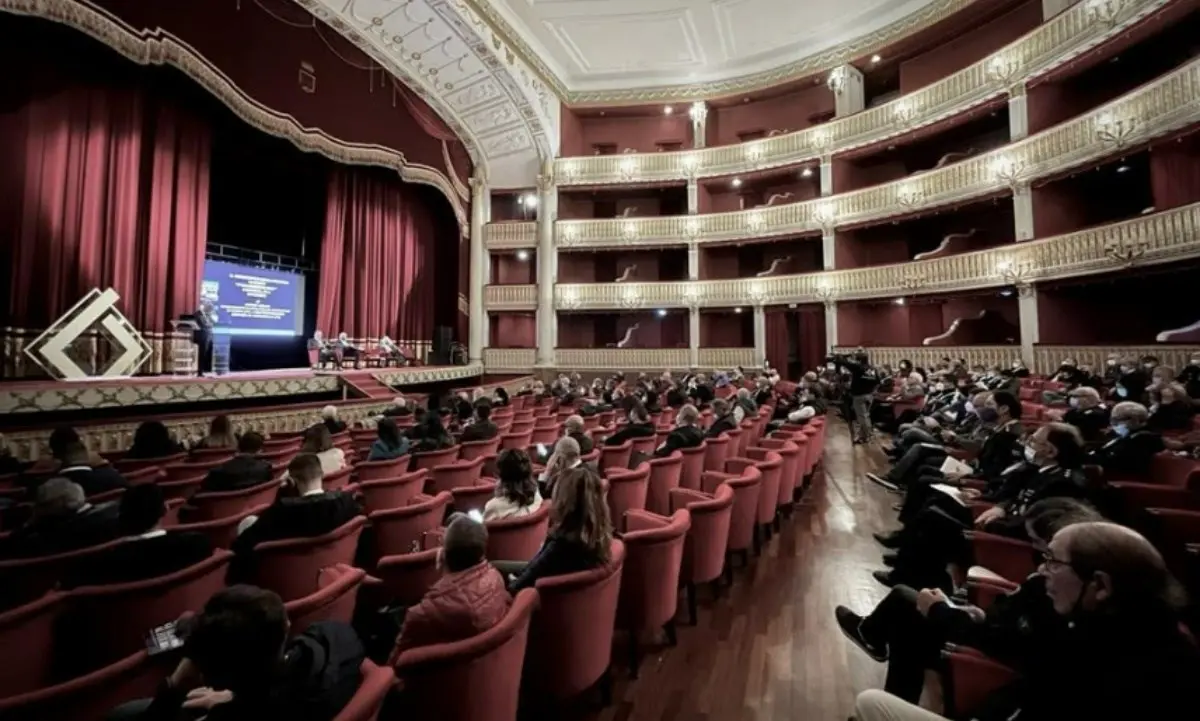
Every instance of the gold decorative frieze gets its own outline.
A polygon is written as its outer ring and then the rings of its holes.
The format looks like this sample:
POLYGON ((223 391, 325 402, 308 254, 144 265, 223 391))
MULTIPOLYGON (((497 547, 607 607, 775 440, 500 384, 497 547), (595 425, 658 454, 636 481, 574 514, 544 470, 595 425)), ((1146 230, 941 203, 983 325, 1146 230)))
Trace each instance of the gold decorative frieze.
MULTIPOLYGON (((895 369, 901 360, 909 360, 917 367, 932 368, 944 358, 950 358, 953 362, 963 358, 969 367, 976 366, 1009 368, 1013 362, 1019 359, 1021 351, 1020 346, 1010 345, 981 345, 977 346, 924 346, 902 347, 868 347, 864 349, 868 354, 871 363, 878 366, 888 365, 895 369)), ((834 347, 834 353, 848 353, 856 351, 856 347, 834 347)))
POLYGON ((561 248, 586 249, 663 246, 802 235, 911 213, 914 202, 926 210, 1011 191, 1034 180, 1103 160, 1116 150, 1167 135, 1200 121, 1200 59, 1194 61, 1089 113, 1003 147, 941 168, 861 190, 797 203, 724 213, 660 217, 571 220, 555 222, 555 241, 561 248))
POLYGON ((485 370, 489 373, 520 372, 527 372, 535 366, 536 360, 536 348, 484 348, 483 353, 483 359, 485 370))
POLYGON ((425 367, 417 366, 383 370, 372 374, 375 379, 384 385, 395 386, 413 385, 463 379, 482 375, 484 371, 483 365, 478 362, 466 365, 425 367))
MULTIPOLYGON (((1128 267, 1135 252, 1137 265, 1152 265, 1200 257, 1200 202, 1122 222, 1035 241, 1013 243, 985 250, 920 261, 847 270, 758 278, 650 283, 557 284, 554 301, 558 310, 602 310, 634 307, 651 308, 727 307, 853 300, 954 292, 991 287, 1015 286, 1020 291, 1034 283, 1119 270, 1128 267)), ((488 310, 529 310, 536 307, 536 286, 488 286, 486 297, 488 310)))
POLYGON ((535 248, 537 244, 536 231, 536 222, 503 221, 486 224, 484 228, 484 237, 485 247, 490 251, 496 251, 535 248))
POLYGON ((1187 365, 1189 359, 1200 352, 1200 346, 1196 345, 1076 346, 1039 345, 1034 346, 1034 356, 1032 369, 1036 372, 1046 374, 1054 373, 1064 359, 1073 359, 1078 365, 1090 367, 1094 372, 1103 373, 1109 357, 1115 355, 1118 360, 1126 358, 1139 359, 1144 356, 1156 356, 1162 365, 1172 368, 1177 372, 1187 365))
POLYGON ((755 366, 755 348, 700 348, 698 354, 699 368, 703 370, 711 370, 726 371, 739 366, 746 370, 755 366))
POLYGON ((561 369, 620 370, 675 370, 687 368, 689 363, 689 350, 685 348, 681 349, 651 349, 647 348, 625 349, 609 348, 563 349, 556 349, 556 367, 561 369))
POLYGON ((1169 4, 1170 0, 1121 0, 1121 13, 1115 24, 1097 21, 1086 2, 1078 3, 997 52, 933 84, 876 107, 803 130, 739 144, 683 151, 561 158, 555 161, 556 182, 561 186, 626 184, 632 182, 667 182, 744 173, 817 161, 822 154, 837 153, 889 139, 930 125, 1006 95, 1013 85, 1054 69, 1087 50, 1126 31, 1132 25, 1169 4))

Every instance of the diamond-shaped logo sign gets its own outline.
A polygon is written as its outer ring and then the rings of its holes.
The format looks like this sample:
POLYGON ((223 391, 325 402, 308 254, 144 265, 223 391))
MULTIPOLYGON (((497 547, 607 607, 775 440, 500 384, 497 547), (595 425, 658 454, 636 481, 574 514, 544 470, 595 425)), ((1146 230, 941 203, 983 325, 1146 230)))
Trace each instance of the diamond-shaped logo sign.
POLYGON ((83 380, 91 378, 114 378, 130 376, 150 358, 152 350, 140 334, 115 307, 121 296, 110 288, 102 292, 98 289, 92 290, 27 347, 24 352, 50 375, 61 380, 83 380), (65 351, 87 332, 94 329, 101 331, 112 340, 119 352, 107 367, 93 375, 81 368, 65 351))

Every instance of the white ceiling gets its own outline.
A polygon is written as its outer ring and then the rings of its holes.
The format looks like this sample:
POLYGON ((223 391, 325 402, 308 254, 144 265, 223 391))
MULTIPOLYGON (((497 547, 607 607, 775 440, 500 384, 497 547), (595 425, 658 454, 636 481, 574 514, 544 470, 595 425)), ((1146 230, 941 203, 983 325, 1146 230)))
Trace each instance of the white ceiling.
POLYGON ((562 81, 569 91, 595 91, 719 81, 768 70, 816 55, 879 30, 936 1, 932 0, 489 0, 495 9, 562 81))

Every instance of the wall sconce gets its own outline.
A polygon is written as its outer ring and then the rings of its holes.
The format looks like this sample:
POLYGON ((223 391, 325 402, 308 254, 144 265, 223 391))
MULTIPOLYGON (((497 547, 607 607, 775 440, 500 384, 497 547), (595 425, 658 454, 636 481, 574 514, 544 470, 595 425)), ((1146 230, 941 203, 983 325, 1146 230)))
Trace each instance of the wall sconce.
POLYGON ((638 239, 639 235, 637 224, 631 221, 623 223, 621 230, 622 239, 630 243, 634 242, 638 239))
POLYGON ((1105 112, 1096 119, 1095 128, 1096 137, 1102 142, 1120 147, 1133 135, 1136 130, 1138 123, 1136 117, 1118 118, 1111 113, 1105 112))
POLYGON ((1021 174, 1025 168, 1025 162, 1005 156, 996 159, 991 166, 991 171, 994 178, 1014 189, 1022 183, 1021 174))
POLYGON ((1087 19, 1092 22, 1098 22, 1110 28, 1116 25, 1119 17, 1127 5, 1126 0, 1088 0, 1086 7, 1087 19))
POLYGON ((1002 55, 993 58, 989 63, 987 68, 988 76, 993 79, 1006 86, 1011 84, 1017 77, 1021 70, 1021 65, 1020 60, 1013 56, 1002 55))
POLYGON ((837 95, 841 94, 845 88, 847 81, 847 69, 843 66, 839 66, 831 71, 826 81, 827 86, 831 91, 837 95))
POLYGON ((913 184, 901 186, 897 191, 897 200, 898 204, 907 209, 912 210, 921 205, 924 201, 924 191, 920 186, 913 184))
POLYGON ((914 120, 918 113, 918 109, 915 104, 906 100, 898 102, 893 111, 893 116, 894 120, 902 125, 908 126, 914 120))
POLYGON ((689 116, 694 123, 699 124, 704 124, 707 114, 707 107, 705 101, 694 101, 689 108, 689 116))
POLYGON ((622 180, 628 181, 634 179, 637 173, 638 167, 636 160, 630 157, 624 157, 619 164, 619 170, 622 180))
POLYGON ((1105 244, 1104 251, 1107 257, 1125 266, 1132 266, 1145 255, 1149 248, 1149 243, 1144 236, 1140 234, 1136 237, 1128 238, 1123 237, 1118 240, 1110 241, 1105 244))
POLYGON ((824 203, 815 207, 813 211, 813 220, 826 232, 832 229, 836 222, 836 210, 832 203, 824 203))
POLYGON ((837 295, 836 289, 830 285, 820 285, 815 290, 814 294, 823 304, 830 306, 835 303, 837 295))

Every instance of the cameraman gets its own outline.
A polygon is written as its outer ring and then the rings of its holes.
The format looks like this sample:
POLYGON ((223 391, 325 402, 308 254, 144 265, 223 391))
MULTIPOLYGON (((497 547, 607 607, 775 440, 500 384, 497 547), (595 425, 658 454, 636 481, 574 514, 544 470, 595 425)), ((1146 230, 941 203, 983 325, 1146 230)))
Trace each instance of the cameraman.
POLYGON ((870 366, 867 353, 861 349, 853 354, 844 355, 836 354, 829 356, 828 360, 834 363, 841 369, 849 373, 851 377, 849 388, 852 412, 851 427, 854 431, 854 444, 866 443, 870 440, 872 431, 871 410, 875 392, 879 384, 878 372, 870 366))

